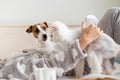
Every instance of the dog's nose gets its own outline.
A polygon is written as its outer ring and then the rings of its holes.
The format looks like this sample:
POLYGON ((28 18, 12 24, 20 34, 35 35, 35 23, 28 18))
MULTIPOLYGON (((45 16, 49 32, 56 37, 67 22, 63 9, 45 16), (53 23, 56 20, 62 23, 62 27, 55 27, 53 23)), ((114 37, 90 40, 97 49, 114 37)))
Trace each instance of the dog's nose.
POLYGON ((45 34, 43 34, 43 40, 46 41, 47 37, 47 35, 45 34))

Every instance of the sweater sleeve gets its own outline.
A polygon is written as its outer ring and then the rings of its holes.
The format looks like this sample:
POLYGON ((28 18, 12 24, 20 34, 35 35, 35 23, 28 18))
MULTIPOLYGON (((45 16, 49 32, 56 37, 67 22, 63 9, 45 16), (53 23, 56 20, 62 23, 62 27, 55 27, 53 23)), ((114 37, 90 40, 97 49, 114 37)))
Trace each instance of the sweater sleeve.
POLYGON ((59 51, 54 53, 56 54, 49 59, 45 59, 45 62, 48 67, 52 67, 56 68, 63 73, 68 71, 74 68, 80 59, 82 59, 86 57, 88 55, 84 53, 83 53, 80 47, 80 44, 78 39, 74 41, 63 51, 59 51))

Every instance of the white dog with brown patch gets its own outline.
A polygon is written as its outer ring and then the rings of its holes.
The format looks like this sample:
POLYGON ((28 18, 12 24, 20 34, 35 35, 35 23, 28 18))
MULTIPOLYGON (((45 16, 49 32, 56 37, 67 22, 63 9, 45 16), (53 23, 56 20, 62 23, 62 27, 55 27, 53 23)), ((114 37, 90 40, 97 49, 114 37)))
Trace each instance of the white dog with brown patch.
MULTIPOLYGON (((57 21, 55 22, 54 22, 48 25, 47 24, 46 22, 38 24, 33 25, 29 27, 26 31, 29 33, 33 33, 34 37, 37 39, 39 44, 43 46, 42 47, 46 48, 46 50, 50 51, 57 50, 55 49, 60 50, 64 50, 73 40, 78 39, 80 38, 81 32, 80 28, 71 29, 67 27, 64 23, 57 21)), ((103 60, 105 60, 104 65, 104 72, 107 72, 105 73, 110 74, 112 70, 112 67, 110 62, 109 59, 116 56, 119 52, 120 54, 120 46, 114 42, 114 40, 106 34, 104 32, 98 39, 94 41, 90 44, 87 46, 86 50, 85 50, 88 55, 87 56, 88 63, 90 68, 91 68, 91 73, 102 73, 103 71, 103 60), (110 65, 109 67, 107 66, 110 65)))
POLYGON ((55 50, 54 45, 53 41, 52 43, 51 41, 49 35, 48 37, 49 31, 48 30, 48 26, 46 22, 41 22, 43 23, 40 23, 32 25, 28 28, 27 28, 26 32, 29 33, 33 33, 34 38, 38 41, 36 41, 37 43, 37 47, 39 48, 43 48, 50 53, 55 50))

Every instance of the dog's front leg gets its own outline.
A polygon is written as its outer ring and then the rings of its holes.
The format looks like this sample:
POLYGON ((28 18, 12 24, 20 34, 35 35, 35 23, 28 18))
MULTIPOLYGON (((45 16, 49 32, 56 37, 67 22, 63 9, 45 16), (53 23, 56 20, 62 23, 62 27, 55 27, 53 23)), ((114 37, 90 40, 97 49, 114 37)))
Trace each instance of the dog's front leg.
POLYGON ((88 51, 87 61, 88 61, 89 66, 91 69, 91 73, 102 73, 102 67, 101 63, 98 58, 95 52, 93 51, 88 51))
POLYGON ((103 73, 108 75, 112 74, 113 70, 112 63, 111 65, 110 59, 104 59, 103 63, 104 71, 103 73))

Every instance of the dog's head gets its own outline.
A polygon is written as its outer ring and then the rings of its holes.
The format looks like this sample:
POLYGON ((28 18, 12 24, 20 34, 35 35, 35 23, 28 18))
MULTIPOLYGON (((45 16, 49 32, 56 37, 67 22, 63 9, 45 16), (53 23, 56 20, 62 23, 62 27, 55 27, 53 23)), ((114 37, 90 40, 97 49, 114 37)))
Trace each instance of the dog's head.
POLYGON ((28 28, 27 28, 26 32, 29 33, 33 33, 33 36, 39 40, 42 41, 46 41, 48 37, 47 34, 47 30, 48 26, 46 22, 43 22, 38 24, 32 25, 28 28))

